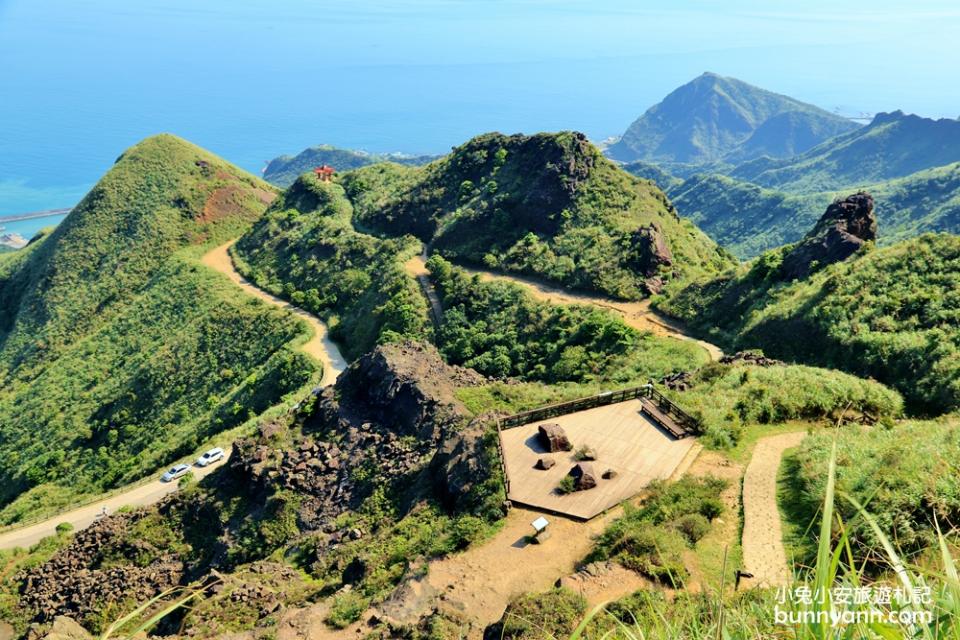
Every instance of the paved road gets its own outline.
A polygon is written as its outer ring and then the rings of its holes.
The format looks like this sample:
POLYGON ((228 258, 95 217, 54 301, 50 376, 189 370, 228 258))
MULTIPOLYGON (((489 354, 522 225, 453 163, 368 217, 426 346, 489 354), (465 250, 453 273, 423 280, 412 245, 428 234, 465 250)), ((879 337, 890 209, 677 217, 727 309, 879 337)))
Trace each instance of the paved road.
MULTIPOLYGON (((61 523, 69 523, 77 530, 86 528, 98 519, 105 508, 108 514, 112 514, 124 506, 142 506, 156 503, 165 496, 178 490, 178 481, 164 483, 158 479, 151 482, 77 509, 67 512, 30 526, 0 534, 0 549, 9 549, 17 547, 29 547, 44 538, 55 534, 56 527, 61 523)), ((229 458, 229 450, 222 461, 206 467, 196 467, 192 469, 195 478, 200 479, 211 473, 229 458)))
POLYGON ((777 477, 783 453, 788 449, 798 446, 807 434, 803 432, 794 432, 761 438, 757 443, 743 479, 743 502, 744 520, 742 536, 742 545, 745 570, 754 576, 750 583, 762 586, 780 586, 789 582, 790 574, 782 539, 781 518, 777 501, 777 477))
MULTIPOLYGON (((70 523, 77 531, 92 524, 102 514, 104 507, 109 515, 124 506, 143 506, 155 503, 178 488, 177 482, 166 483, 156 480, 83 507, 67 512, 30 526, 0 534, 0 549, 30 546, 55 533, 58 523, 70 523)), ((224 274, 248 293, 275 306, 289 310, 304 319, 314 329, 314 336, 302 346, 303 351, 323 362, 322 385, 331 384, 347 364, 336 345, 329 339, 325 324, 307 312, 263 291, 258 289, 244 279, 235 269, 227 251, 234 242, 231 241, 215 248, 202 257, 202 263, 224 274)), ((193 472, 197 479, 204 477, 224 463, 220 462, 205 468, 194 467, 193 472)), ((229 458, 229 451, 223 460, 229 458)))

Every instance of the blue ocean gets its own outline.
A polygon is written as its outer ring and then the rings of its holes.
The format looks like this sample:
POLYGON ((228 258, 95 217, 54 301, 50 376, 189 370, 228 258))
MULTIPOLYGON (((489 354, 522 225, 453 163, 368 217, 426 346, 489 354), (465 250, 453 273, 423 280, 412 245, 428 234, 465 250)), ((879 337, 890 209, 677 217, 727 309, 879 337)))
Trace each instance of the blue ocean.
POLYGON ((835 4, 814 0, 807 9, 818 18, 769 10, 768 3, 738 0, 725 4, 725 17, 694 20, 709 2, 556 1, 524 0, 277 1, 173 0, 0 0, 0 216, 74 205, 125 148, 152 134, 169 131, 207 148, 250 171, 259 173, 268 159, 322 143, 377 152, 441 153, 479 133, 577 129, 598 140, 621 133, 636 117, 670 91, 708 69, 849 114, 900 108, 930 116, 960 113, 960 83, 942 81, 955 75, 957 14, 949 3, 930 2, 927 12, 902 12, 894 2, 849 2, 839 14, 835 4), (924 32, 922 51, 897 46, 913 28, 924 32), (862 28, 848 29, 854 18, 862 28))

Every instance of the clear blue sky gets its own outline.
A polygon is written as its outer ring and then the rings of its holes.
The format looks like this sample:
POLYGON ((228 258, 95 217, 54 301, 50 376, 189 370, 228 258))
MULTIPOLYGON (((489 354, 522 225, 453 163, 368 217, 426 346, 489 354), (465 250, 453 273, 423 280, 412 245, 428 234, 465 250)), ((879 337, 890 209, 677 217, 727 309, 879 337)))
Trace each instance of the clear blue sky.
POLYGON ((898 109, 935 117, 960 116, 960 5, 948 2, 827 2, 683 1, 409 0, 396 2, 304 0, 0 0, 0 63, 4 81, 0 112, 0 214, 39 207, 68 205, 79 197, 125 147, 154 132, 176 132, 255 172, 271 157, 323 142, 375 151, 441 152, 479 132, 578 129, 597 139, 616 134, 671 90, 707 69, 848 114, 898 109))

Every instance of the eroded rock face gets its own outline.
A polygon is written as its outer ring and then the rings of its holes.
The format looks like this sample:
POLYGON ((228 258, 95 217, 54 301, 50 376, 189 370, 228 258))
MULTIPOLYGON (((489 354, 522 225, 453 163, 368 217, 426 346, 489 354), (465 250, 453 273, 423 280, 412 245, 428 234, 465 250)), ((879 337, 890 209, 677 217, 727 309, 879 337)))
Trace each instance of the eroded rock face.
POLYGON ((646 282, 647 288, 662 288, 662 280, 658 277, 661 267, 668 267, 673 265, 673 258, 664 233, 657 223, 653 222, 648 226, 641 227, 634 232, 631 240, 632 248, 632 263, 647 278, 646 282))
POLYGON ((559 424, 552 423, 550 424, 543 424, 538 426, 538 438, 540 443, 548 452, 553 453, 563 451, 570 451, 573 447, 565 432, 559 424))
POLYGON ((468 427, 468 412, 454 396, 455 387, 482 383, 484 379, 474 371, 447 365, 433 346, 419 343, 384 344, 352 364, 340 377, 335 386, 319 390, 314 400, 301 408, 303 439, 279 451, 270 445, 269 426, 262 429, 261 437, 239 442, 229 465, 259 494, 267 496, 279 486, 300 495, 299 524, 305 530, 332 531, 333 519, 348 510, 357 508, 372 490, 371 484, 356 478, 365 474, 387 483, 425 471, 430 472, 434 486, 447 506, 456 509, 486 472, 481 454, 483 429, 468 427), (369 474, 356 473, 365 468, 369 474))
POLYGON ((782 277, 788 280, 805 278, 816 271, 831 264, 847 259, 868 242, 875 240, 877 236, 877 221, 874 211, 874 199, 870 194, 861 192, 836 201, 830 205, 813 230, 784 256, 781 268, 782 277))

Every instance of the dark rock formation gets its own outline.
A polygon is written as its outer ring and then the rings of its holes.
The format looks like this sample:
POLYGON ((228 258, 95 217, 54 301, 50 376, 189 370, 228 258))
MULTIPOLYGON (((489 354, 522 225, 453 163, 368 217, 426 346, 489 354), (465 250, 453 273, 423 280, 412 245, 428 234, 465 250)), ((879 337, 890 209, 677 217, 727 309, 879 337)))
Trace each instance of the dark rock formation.
POLYGON ((613 469, 608 469, 602 473, 602 479, 613 479, 618 476, 618 472, 613 469))
POLYGON ((828 265, 847 259, 868 242, 877 239, 877 221, 874 211, 874 200, 869 194, 861 192, 836 201, 829 206, 812 231, 785 254, 781 267, 781 275, 785 280, 802 279, 828 265))
POLYGON ((673 263, 673 258, 664 234, 658 224, 653 222, 648 226, 641 227, 634 232, 631 239, 631 264, 647 277, 647 287, 662 287, 662 280, 656 277, 662 267, 670 267, 673 263))
POLYGON ((541 445, 549 452, 553 453, 563 451, 569 451, 573 448, 565 432, 559 424, 554 423, 538 425, 538 438, 541 445))
POLYGON ((785 362, 764 356, 762 352, 756 351, 742 351, 734 354, 725 356, 719 360, 721 364, 747 364, 764 367, 785 365, 785 362))
POLYGON ((573 467, 569 473, 574 479, 576 491, 581 491, 591 489, 597 486, 597 477, 593 465, 588 462, 580 462, 573 467))
POLYGON ((535 465, 535 468, 541 470, 548 470, 555 466, 556 461, 551 458, 540 457, 535 465))

